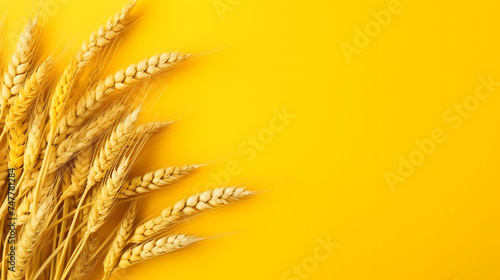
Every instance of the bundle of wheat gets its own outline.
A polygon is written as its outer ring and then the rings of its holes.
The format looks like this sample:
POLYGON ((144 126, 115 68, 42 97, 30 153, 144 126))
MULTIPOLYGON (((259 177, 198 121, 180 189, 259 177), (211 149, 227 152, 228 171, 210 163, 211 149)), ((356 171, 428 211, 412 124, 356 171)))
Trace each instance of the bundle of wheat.
POLYGON ((198 242, 203 238, 186 235, 167 235, 167 231, 173 226, 200 213, 249 197, 254 193, 243 188, 229 187, 215 189, 191 196, 162 211, 159 216, 141 223, 135 221, 142 195, 179 181, 202 165, 172 166, 149 172, 137 177, 129 177, 129 172, 146 141, 152 136, 166 130, 173 122, 159 121, 137 125, 141 107, 123 96, 139 96, 135 86, 155 76, 169 71, 189 59, 191 55, 172 52, 155 55, 94 83, 87 84, 84 78, 93 62, 100 59, 107 46, 130 25, 135 1, 131 1, 118 13, 91 35, 60 75, 54 69, 55 61, 49 57, 38 61, 35 55, 40 37, 40 21, 36 19, 28 23, 10 60, 5 67, 1 86, 0 107, 0 183, 5 186, 0 193, 3 199, 0 211, 0 221, 8 226, 2 227, 5 238, 0 244, 2 251, 1 279, 86 279, 102 257, 103 279, 108 279, 115 271, 198 242), (121 202, 129 204, 129 208, 113 233, 106 233, 110 240, 100 241, 98 232, 102 231, 116 204, 121 202))

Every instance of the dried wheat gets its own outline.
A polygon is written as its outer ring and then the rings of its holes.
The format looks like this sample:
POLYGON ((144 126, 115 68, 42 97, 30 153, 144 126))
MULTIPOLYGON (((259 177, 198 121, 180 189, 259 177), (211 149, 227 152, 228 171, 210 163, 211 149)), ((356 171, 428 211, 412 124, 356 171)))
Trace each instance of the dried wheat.
POLYGON ((176 52, 157 55, 130 66, 126 70, 122 70, 100 82, 76 103, 69 107, 67 112, 59 121, 57 133, 57 138, 63 138, 73 132, 75 128, 86 120, 107 101, 118 92, 131 88, 139 82, 147 79, 151 77, 165 72, 171 69, 175 66, 186 60, 189 55, 183 55, 176 52))
POLYGON ((121 254, 127 244, 128 239, 132 231, 133 225, 138 209, 138 202, 136 201, 132 203, 132 204, 123 219, 119 227, 116 235, 114 239, 111 244, 107 254, 104 260, 104 271, 107 276, 115 269, 118 264, 121 254))
POLYGON ((172 207, 163 210, 159 216, 149 220, 137 227, 133 235, 130 239, 130 243, 140 243, 160 233, 176 222, 183 218, 191 217, 196 214, 229 204, 254 194, 244 188, 228 187, 224 187, 203 192, 179 201, 172 207))
POLYGON ((36 43, 37 23, 36 19, 33 21, 29 21, 21 35, 15 51, 4 73, 1 92, 0 105, 0 128, 2 128, 5 122, 5 117, 12 102, 11 99, 17 95, 21 89, 32 62, 35 50, 34 49, 36 43))
POLYGON ((183 177, 199 167, 201 165, 186 165, 180 166, 168 167, 156 170, 134 178, 125 182, 122 189, 120 194, 120 198, 124 198, 146 193, 155 190, 159 189, 163 186, 169 185, 178 181, 183 177))
POLYGON ((130 266, 149 259, 163 255, 190 245, 203 239, 194 236, 180 235, 171 236, 162 238, 139 244, 129 249, 122 254, 119 264, 119 268, 126 268, 130 266))
POLYGON ((135 110, 121 122, 117 125, 108 138, 106 138, 101 148, 97 154, 90 169, 87 181, 87 188, 91 187, 102 180, 105 174, 113 164, 114 160, 125 145, 133 131, 139 115, 140 110, 139 108, 135 110))

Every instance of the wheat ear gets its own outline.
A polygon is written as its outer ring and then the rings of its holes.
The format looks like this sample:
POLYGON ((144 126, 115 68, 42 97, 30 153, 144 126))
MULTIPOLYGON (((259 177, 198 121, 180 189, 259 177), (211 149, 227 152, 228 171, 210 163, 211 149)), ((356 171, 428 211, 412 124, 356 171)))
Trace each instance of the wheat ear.
POLYGON ((122 189, 119 197, 124 198, 146 193, 159 189, 163 186, 169 185, 178 181, 183 177, 196 169, 200 167, 200 165, 185 165, 183 166, 166 167, 145 174, 134 178, 125 182, 122 189))
POLYGON ((67 113, 63 116, 59 122, 57 132, 57 138, 62 139, 73 132, 75 128, 85 121, 108 100, 118 92, 131 88, 139 82, 148 79, 152 76, 165 72, 171 69, 175 66, 186 60, 189 55, 183 55, 176 52, 166 53, 157 55, 133 65, 129 66, 126 70, 122 70, 100 82, 84 96, 78 100, 75 104, 68 108, 67 113))
POLYGON ((190 245, 203 239, 194 236, 180 235, 174 235, 147 242, 142 243, 127 250, 121 256, 119 264, 119 268, 126 268, 130 266, 149 259, 163 255, 190 245))
POLYGON ((129 170, 130 158, 126 158, 122 159, 120 163, 116 169, 111 173, 102 187, 99 191, 92 207, 90 211, 87 227, 87 235, 91 233, 95 232, 101 227, 105 220, 109 215, 114 204, 117 198, 124 179, 126 175, 129 170))
POLYGON ((127 244, 128 239, 131 233, 137 213, 138 209, 138 202, 134 201, 127 212, 122 221, 119 227, 116 235, 114 239, 111 244, 103 263, 104 267, 104 271, 106 275, 110 275, 115 268, 118 264, 121 254, 127 244))
POLYGON ((172 121, 156 121, 145 124, 141 125, 135 129, 134 133, 132 134, 128 143, 128 147, 134 147, 146 140, 150 138, 167 130, 174 122, 172 121))
MULTIPOLYGON (((26 144, 27 143, 29 123, 25 121, 28 117, 27 112, 39 94, 45 78, 46 73, 52 62, 50 58, 49 58, 36 70, 24 84, 20 92, 14 97, 12 97, 14 101, 6 118, 6 121, 3 133, 8 133, 9 159, 9 167, 16 169, 16 183, 20 175, 24 164, 26 144)), ((30 153, 34 151, 31 148, 30 153)), ((30 166, 31 167, 32 162, 29 162, 30 166)))
POLYGON ((89 273, 91 272, 92 268, 96 262, 95 257, 96 252, 99 248, 99 239, 96 235, 92 235, 86 245, 81 254, 76 262, 72 271, 69 277, 69 280, 82 280, 86 279, 89 273))
POLYGON ((76 154, 90 145, 98 139, 100 135, 113 125, 116 120, 126 108, 120 104, 116 104, 110 110, 105 111, 87 125, 73 134, 57 146, 56 155, 56 160, 52 162, 49 168, 49 174, 56 171, 59 167, 73 158, 76 154))
POLYGON ((45 105, 43 101, 39 99, 35 107, 33 120, 31 121, 30 126, 27 137, 26 147, 24 157, 24 173, 26 174, 34 170, 32 170, 39 161, 38 161, 42 146, 42 140, 44 135, 45 121, 47 115, 45 109, 45 105))
POLYGON ((108 138, 104 142, 96 157, 93 162, 88 175, 87 184, 86 188, 89 188, 101 181, 106 173, 114 162, 114 160, 125 145, 133 131, 139 116, 140 108, 135 110, 121 122, 117 125, 108 138))
POLYGON ((28 222, 23 229, 16 248, 16 267, 13 279, 23 279, 29 264, 33 256, 33 253, 36 247, 40 244, 41 240, 42 234, 47 225, 49 213, 53 204, 51 198, 48 198, 40 204, 39 209, 36 215, 31 215, 28 222))
POLYGON ((140 243, 160 233, 176 222, 183 218, 188 218, 200 213, 219 207, 223 206, 247 197, 251 196, 253 193, 244 188, 228 187, 224 187, 203 192, 179 201, 172 207, 163 210, 159 216, 149 220, 137 227, 133 235, 130 239, 130 243, 140 243))
POLYGON ((23 161, 25 149, 26 137, 26 132, 30 123, 20 124, 15 123, 10 130, 8 141, 9 151, 8 155, 9 159, 8 162, 9 168, 15 169, 15 173, 16 183, 19 178, 21 174, 23 165, 23 161))
POLYGON ((63 192, 62 197, 61 195, 61 200, 80 194, 85 186, 87 181, 88 173, 89 172, 92 160, 92 156, 94 151, 93 147, 88 147, 77 155, 74 161, 74 165, 73 172, 71 175, 69 185, 63 192))
POLYGON ((5 117, 9 109, 11 102, 11 98, 16 96, 20 91, 25 80, 33 59, 36 41, 37 25, 37 19, 33 21, 29 21, 25 29, 21 34, 19 41, 5 72, 4 73, 1 92, 0 105, 0 128, 3 127, 5 121, 5 117))
MULTIPOLYGON (((35 210, 38 210, 39 207, 34 207, 41 203, 35 204, 34 197, 34 191, 35 190, 31 189, 26 192, 26 195, 22 199, 20 203, 18 203, 16 215, 17 215, 17 225, 19 226, 23 225, 27 222, 29 218, 32 213, 36 213, 35 210)), ((55 184, 57 183, 56 178, 53 173, 47 177, 41 190, 41 198, 46 197, 51 188, 55 189, 56 188, 55 184)))
POLYGON ((35 72, 27 79, 17 97, 15 97, 14 102, 10 108, 7 116, 5 125, 4 132, 9 130, 11 128, 17 123, 19 124, 23 124, 27 118, 27 114, 28 110, 34 102, 36 98, 39 94, 46 77, 48 70, 51 66, 53 62, 50 56, 44 63, 39 66, 35 72))

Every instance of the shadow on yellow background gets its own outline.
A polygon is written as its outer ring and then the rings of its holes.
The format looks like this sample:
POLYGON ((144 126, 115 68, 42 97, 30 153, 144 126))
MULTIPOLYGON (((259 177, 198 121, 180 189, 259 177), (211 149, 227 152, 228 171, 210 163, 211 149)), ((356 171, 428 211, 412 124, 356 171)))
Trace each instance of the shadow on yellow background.
MULTIPOLYGON (((493 1, 368 0, 364 1, 164 0, 140 0, 138 6, 141 17, 122 39, 107 71, 111 73, 156 53, 174 50, 201 54, 185 66, 168 75, 156 92, 164 92, 144 113, 143 121, 157 119, 180 120, 168 133, 148 146, 138 163, 137 173, 171 164, 210 163, 185 182, 146 198, 142 204, 142 218, 186 195, 218 185, 237 184, 264 191, 249 201, 201 216, 175 231, 206 236, 231 235, 206 241, 191 248, 135 266, 119 273, 116 279, 262 279, 303 280, 307 279, 482 280, 500 279, 500 177, 500 97, 500 37, 500 3, 493 1)), ((41 3, 48 18, 43 35, 42 49, 48 55, 52 50, 73 51, 98 26, 121 7, 124 1, 70 0, 2 0, 0 11, 8 11, 7 46, 41 3)))

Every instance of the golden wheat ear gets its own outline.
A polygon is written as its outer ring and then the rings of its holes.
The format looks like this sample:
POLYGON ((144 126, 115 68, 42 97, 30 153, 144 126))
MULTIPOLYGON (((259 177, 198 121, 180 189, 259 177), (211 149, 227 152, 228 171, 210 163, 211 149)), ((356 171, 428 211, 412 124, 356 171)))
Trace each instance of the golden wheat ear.
POLYGON ((191 245, 202 240, 203 239, 195 236, 189 236, 184 234, 182 235, 175 235, 162 238, 159 239, 141 243, 127 250, 121 255, 118 268, 126 268, 128 267, 146 260, 154 258, 171 252, 191 245))
POLYGON ((151 238, 161 233, 180 220, 192 217, 195 215, 226 205, 230 204, 253 195, 253 193, 244 188, 228 187, 224 187, 203 192, 179 201, 172 207, 164 209, 158 217, 149 220, 137 226, 132 236, 129 241, 131 243, 139 243, 151 238))
POLYGON ((165 186, 170 185, 179 181, 184 177, 192 172, 196 169, 202 165, 186 165, 182 166, 178 166, 162 168, 131 179, 125 182, 122 188, 119 198, 127 198, 151 192, 152 191, 157 190, 165 186))
POLYGON ((138 202, 134 201, 125 215, 119 227, 116 235, 109 248, 103 263, 105 275, 110 275, 118 264, 121 255, 124 249, 127 244, 133 228, 135 219, 138 211, 138 202))
POLYGON ((5 123, 5 117, 10 107, 11 102, 11 98, 16 97, 23 85, 34 57, 37 33, 37 19, 33 21, 29 21, 23 32, 21 34, 19 41, 10 61, 6 68, 3 77, 0 101, 0 129, 2 129, 5 123))
POLYGON ((156 55, 133 65, 129 66, 126 70, 122 70, 109 76, 105 79, 101 81, 74 104, 68 108, 67 113, 63 116, 59 122, 57 130, 55 143, 72 133, 76 128, 83 123, 115 95, 128 89, 132 89, 138 83, 147 80, 153 76, 167 72, 186 60, 190 56, 174 52, 156 55))

